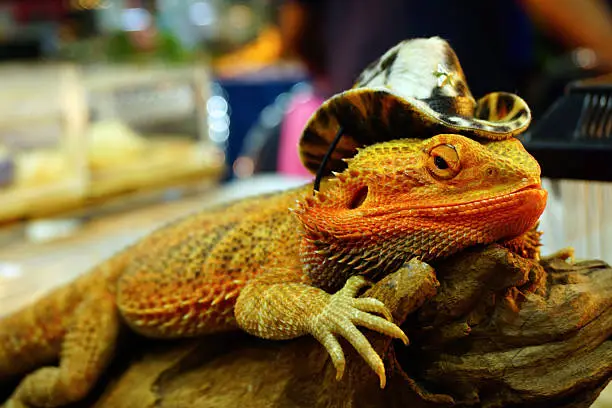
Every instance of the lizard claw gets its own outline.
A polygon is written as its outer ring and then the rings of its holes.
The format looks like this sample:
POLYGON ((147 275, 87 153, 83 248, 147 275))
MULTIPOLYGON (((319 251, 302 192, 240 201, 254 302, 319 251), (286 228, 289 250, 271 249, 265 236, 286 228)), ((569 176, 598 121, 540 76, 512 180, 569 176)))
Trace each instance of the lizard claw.
POLYGON ((386 379, 384 364, 368 340, 356 327, 358 325, 401 340, 408 345, 408 338, 400 328, 393 322, 392 315, 382 302, 373 298, 358 298, 354 297, 361 288, 369 284, 362 276, 354 276, 348 279, 344 287, 336 293, 330 296, 328 304, 312 321, 311 333, 327 350, 336 369, 336 377, 339 381, 343 376, 346 362, 343 351, 335 335, 343 336, 352 345, 379 377, 381 389, 385 387, 386 379), (371 313, 378 313, 385 317, 378 316, 371 313))
POLYGON ((567 262, 569 260, 570 265, 575 263, 575 251, 573 247, 567 247, 559 250, 547 256, 542 257, 543 262, 544 261, 550 261, 555 258, 561 258, 562 260, 567 262))

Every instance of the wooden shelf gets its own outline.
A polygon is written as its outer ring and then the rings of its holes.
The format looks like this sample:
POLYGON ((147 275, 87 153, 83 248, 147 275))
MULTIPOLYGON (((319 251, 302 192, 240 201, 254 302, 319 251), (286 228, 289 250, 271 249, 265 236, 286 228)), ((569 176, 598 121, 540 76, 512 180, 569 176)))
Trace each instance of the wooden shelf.
POLYGON ((0 67, 0 145, 8 143, 18 146, 9 146, 17 176, 12 184, 0 190, 0 222, 46 216, 89 206, 94 202, 113 200, 122 195, 145 190, 154 191, 198 179, 210 182, 218 181, 223 171, 223 152, 208 137, 206 103, 209 93, 207 68, 199 65, 173 67, 129 65, 105 65, 85 68, 71 64, 47 64, 31 65, 9 64, 0 67), (126 145, 136 144, 136 150, 127 154, 120 152, 123 146, 116 133, 102 134, 102 143, 107 140, 104 151, 108 162, 92 161, 92 154, 97 153, 100 141, 91 144, 91 129, 109 121, 126 128, 126 145), (161 123, 167 127, 172 120, 180 126, 186 122, 190 123, 189 131, 164 129, 159 136, 135 130, 131 127, 161 123), (19 146, 26 138, 28 146, 19 146), (113 148, 120 154, 115 158, 113 148))

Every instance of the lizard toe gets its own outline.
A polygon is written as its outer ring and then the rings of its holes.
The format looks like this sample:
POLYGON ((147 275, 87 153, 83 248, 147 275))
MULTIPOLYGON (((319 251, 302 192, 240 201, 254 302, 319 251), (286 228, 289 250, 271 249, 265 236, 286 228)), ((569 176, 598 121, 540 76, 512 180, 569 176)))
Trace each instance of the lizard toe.
POLYGON ((393 320, 392 314, 384 304, 384 303, 377 299, 373 298, 353 298, 351 301, 351 305, 355 308, 360 310, 364 312, 370 312, 379 314, 385 317, 388 321, 392 322, 393 320))
POLYGON ((337 292, 338 295, 353 298, 356 296, 360 289, 370 285, 371 283, 366 280, 362 275, 356 275, 349 278, 346 282, 343 288, 337 292))
POLYGON ((377 316, 360 311, 356 311, 351 319, 352 323, 389 336, 393 338, 400 339, 407 346, 409 342, 408 338, 401 328, 394 323, 377 316))
POLYGON ((344 354, 342 348, 340 344, 336 338, 330 331, 326 331, 318 336, 316 336, 318 341, 323 345, 329 354, 331 360, 336 370, 336 380, 341 380, 344 374, 345 368, 346 363, 344 354))
POLYGON ((543 261, 549 261, 555 258, 560 258, 565 261, 569 261, 570 265, 571 264, 575 263, 575 251, 573 247, 565 247, 549 255, 541 257, 543 261))
POLYGON ((356 327, 352 322, 347 320, 341 323, 338 328, 338 333, 348 341, 378 376, 380 381, 380 387, 384 389, 386 382, 386 377, 384 363, 380 357, 373 348, 368 340, 356 327))

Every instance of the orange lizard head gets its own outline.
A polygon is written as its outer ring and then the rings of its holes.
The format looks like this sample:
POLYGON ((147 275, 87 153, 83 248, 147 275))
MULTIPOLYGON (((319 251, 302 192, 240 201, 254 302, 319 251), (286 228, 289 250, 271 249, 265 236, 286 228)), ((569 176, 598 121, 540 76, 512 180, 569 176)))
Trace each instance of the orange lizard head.
POLYGON ((486 244, 521 235, 534 226, 545 208, 547 193, 541 187, 539 164, 523 147, 518 139, 481 143, 457 134, 441 134, 427 140, 407 139, 384 142, 361 149, 356 156, 348 161, 348 169, 325 181, 320 192, 299 202, 295 211, 305 230, 305 261, 321 262, 340 253, 347 263, 359 257, 363 262, 364 253, 386 257, 399 258, 418 257, 425 261, 445 256, 475 244, 486 244))

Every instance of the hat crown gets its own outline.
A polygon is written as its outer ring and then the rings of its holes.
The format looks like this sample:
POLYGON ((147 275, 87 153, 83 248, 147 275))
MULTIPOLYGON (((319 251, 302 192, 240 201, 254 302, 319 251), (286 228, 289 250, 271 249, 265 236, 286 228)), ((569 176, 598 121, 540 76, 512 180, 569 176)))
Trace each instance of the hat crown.
POLYGON ((387 51, 382 57, 365 69, 356 81, 354 88, 386 89, 402 97, 409 97, 426 101, 435 99, 454 98, 463 98, 471 100, 472 111, 466 113, 472 113, 476 103, 469 89, 462 69, 455 53, 448 42, 438 37, 431 38, 407 40, 400 43, 387 51))

